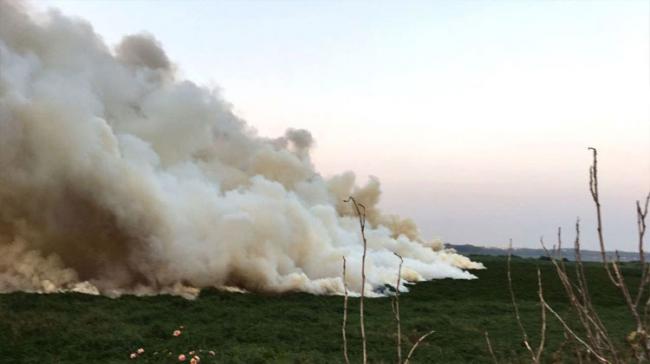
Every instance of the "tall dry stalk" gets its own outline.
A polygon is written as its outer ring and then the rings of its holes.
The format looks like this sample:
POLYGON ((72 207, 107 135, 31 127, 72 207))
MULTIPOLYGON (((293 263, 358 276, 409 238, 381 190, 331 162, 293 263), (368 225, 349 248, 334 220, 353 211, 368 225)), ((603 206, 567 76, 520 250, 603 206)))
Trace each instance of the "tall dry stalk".
MULTIPOLYGON (((544 299, 541 287, 541 275, 538 270, 538 281, 540 285, 539 297, 543 307, 555 317, 565 330, 565 336, 574 340, 583 350, 576 347, 576 357, 581 363, 583 358, 590 362, 593 358, 600 363, 626 363, 625 359, 621 357, 610 336, 593 305, 582 260, 580 242, 580 220, 575 223, 576 237, 574 242, 575 260, 575 278, 571 280, 561 256, 562 242, 561 229, 558 229, 558 249, 551 254, 547 249, 542 239, 540 242, 553 264, 556 273, 564 289, 572 309, 575 313, 584 336, 582 337, 568 325, 566 320, 553 309, 544 299)), ((608 258, 603 231, 602 205, 600 197, 598 174, 598 151, 590 147, 592 154, 592 164, 589 169, 589 188, 596 212, 596 229, 602 263, 608 278, 621 294, 635 324, 635 330, 628 337, 636 360, 640 363, 650 361, 650 342, 648 336, 648 313, 650 305, 650 296, 644 304, 642 300, 650 282, 650 268, 646 261, 644 245, 648 207, 650 203, 650 193, 643 203, 636 201, 639 259, 641 266, 641 276, 636 294, 632 294, 622 272, 618 251, 613 259, 608 258), (643 304, 643 312, 640 311, 643 304)), ((511 290, 510 257, 508 263, 508 274, 509 286, 511 290)), ((520 327, 522 327, 516 307, 515 315, 520 327)), ((535 355, 533 362, 540 360, 540 355, 535 355)), ((526 344, 527 349, 532 353, 530 345, 526 344)), ((524 342, 528 340, 524 332, 524 342)), ((545 312, 542 316, 544 322, 545 312)))
MULTIPOLYGON (((571 307, 575 313, 586 335, 584 339, 577 337, 573 331, 569 332, 565 326, 565 334, 573 338, 579 343, 588 343, 586 347, 588 356, 593 355, 597 360, 602 361, 597 358, 612 357, 611 362, 619 362, 618 358, 618 354, 610 338, 608 333, 597 312, 592 304, 580 251, 580 226, 579 219, 576 223, 576 238, 574 243, 576 260, 575 265, 575 281, 571 280, 561 257, 561 248, 562 242, 561 229, 558 229, 558 250, 553 254, 549 253, 542 238, 539 242, 551 260, 555 268, 556 273, 562 285, 569 300, 571 307)), ((548 304, 544 304, 549 308, 548 304)))
MULTIPOLYGON (((540 363, 545 346, 546 330, 546 310, 552 313, 564 328, 566 334, 574 339, 586 349, 586 353, 594 357, 599 363, 612 363, 581 337, 575 333, 562 317, 548 304, 544 298, 541 277, 542 277, 540 269, 537 269, 538 283, 538 295, 540 302, 542 312, 541 317, 542 322, 540 336, 540 342, 536 351, 531 346, 525 329, 518 314, 518 310, 511 281, 511 271, 510 258, 511 254, 509 252, 508 259, 507 272, 509 284, 509 288, 511 295, 516 319, 522 333, 523 339, 523 343, 531 356, 531 363, 540 363)), ((489 340, 486 335, 486 337, 490 346, 489 340)))
POLYGON ((365 330, 364 315, 364 308, 365 286, 366 279, 365 272, 365 265, 367 249, 367 240, 365 235, 366 213, 366 208, 364 204, 359 203, 351 196, 343 202, 350 202, 352 203, 358 217, 361 231, 361 235, 363 242, 363 250, 361 272, 362 279, 361 283, 360 304, 360 327, 362 342, 363 364, 367 364, 367 346, 365 330))
POLYGON ((598 184, 598 167, 597 149, 592 147, 587 148, 592 152, 592 156, 593 160, 590 169, 590 183, 589 183, 591 195, 596 208, 597 226, 597 233, 601 254, 602 261, 609 277, 613 284, 618 287, 634 319, 637 326, 637 333, 645 335, 645 328, 638 310, 638 304, 643 293, 647 278, 645 263, 644 248, 645 220, 647 212, 648 201, 650 198, 650 193, 646 199, 645 209, 641 209, 639 201, 636 202, 637 212, 637 224, 639 231, 639 258, 643 265, 642 268, 643 272, 636 298, 633 299, 621 271, 618 257, 610 263, 607 258, 605 243, 603 236, 603 228, 601 206, 598 184))
POLYGON ((590 169, 590 183, 589 183, 591 195, 596 208, 597 226, 597 232, 601 253, 602 262, 612 283, 619 289, 634 320, 636 325, 635 335, 640 344, 640 350, 635 348, 635 354, 638 362, 650 359, 650 343, 648 339, 646 320, 639 311, 639 306, 642 296, 649 281, 644 249, 644 243, 648 205, 650 201, 650 193, 646 198, 643 209, 639 201, 636 202, 639 259, 641 263, 642 274, 636 294, 633 298, 620 268, 620 260, 617 252, 616 257, 611 263, 607 261, 606 246, 603 236, 603 227, 601 207, 598 185, 598 166, 597 149, 590 147, 589 149, 592 153, 593 160, 590 169))
POLYGON ((408 364, 414 352, 419 345, 425 338, 429 336, 435 332, 435 330, 432 330, 423 335, 414 343, 409 352, 406 359, 405 358, 404 364, 408 364))
POLYGON ((516 320, 522 335, 523 344, 529 353, 531 358, 531 361, 536 364, 540 363, 541 358, 544 348, 546 336, 546 308, 544 303, 541 279, 541 274, 538 268, 538 295, 540 300, 542 325, 541 323, 540 341, 535 351, 530 343, 529 337, 520 317, 518 305, 515 296, 512 281, 511 269, 512 243, 510 239, 507 261, 507 272, 508 286, 515 315, 516 320))
POLYGON ((540 336, 540 342, 537 350, 535 356, 535 363, 540 363, 542 352, 543 352, 546 338, 546 308, 544 304, 543 292, 541 276, 541 273, 538 267, 537 271, 538 279, 538 296, 540 301, 541 311, 541 320, 542 322, 540 336))
POLYGON ((346 328, 347 324, 348 304, 348 292, 346 272, 346 260, 345 256, 342 257, 343 263, 343 269, 342 269, 344 292, 344 308, 342 326, 343 350, 345 363, 348 364, 350 363, 348 353, 347 345, 346 328))
POLYGON ((396 324, 396 328, 397 336, 396 340, 397 354, 397 363, 402 363, 401 338, 401 322, 400 318, 399 297, 399 291, 401 280, 401 271, 403 263, 403 259, 398 253, 393 253, 400 259, 400 263, 398 269, 397 280, 395 288, 395 294, 393 304, 393 310, 395 318, 396 324))
MULTIPOLYGON (((397 280, 395 288, 395 295, 392 302, 393 312, 395 317, 396 325, 396 331, 397 362, 398 364, 402 363, 401 331, 401 322, 399 304, 399 288, 401 284, 401 273, 403 262, 403 257, 396 253, 392 253, 400 259, 400 263, 398 269, 397 280)), ((408 364, 415 350, 424 339, 435 332, 433 330, 429 332, 424 334, 414 343, 409 352, 406 358, 403 363, 408 364)))
POLYGON ((609 268, 603 235, 602 220, 601 206, 599 194, 598 176, 598 172, 597 149, 589 146, 588 150, 592 151, 593 159, 592 165, 590 166, 589 173, 590 178, 589 183, 590 192, 596 208, 597 226, 597 232, 601 255, 601 258, 605 266, 608 275, 613 282, 616 283, 609 268))
POLYGON ((588 354, 593 355, 599 362, 604 363, 610 363, 612 362, 598 354, 596 352, 590 345, 581 338, 573 331, 562 317, 544 300, 542 302, 545 307, 554 315, 564 328, 567 333, 569 334, 582 345, 586 348, 588 354))
POLYGON ((494 364, 498 364, 498 362, 496 356, 492 347, 488 332, 486 331, 485 330, 484 335, 489 353, 494 363, 494 364))
MULTIPOLYGON (((351 202, 354 208, 358 218, 363 242, 363 246, 362 267, 361 271, 362 279, 362 285, 360 297, 360 327, 362 340, 363 360, 363 364, 367 363, 366 337, 365 333, 364 314, 365 280, 366 282, 365 271, 365 264, 367 248, 367 240, 365 235, 366 217, 366 209, 364 205, 360 203, 350 196, 345 202, 351 202)), ((397 329, 397 348, 398 364, 402 364, 401 339, 401 322, 399 308, 399 288, 401 284, 401 272, 403 263, 403 259, 399 254, 394 253, 400 260, 397 274, 396 291, 392 304, 393 311, 396 322, 397 329)), ((347 352, 345 328, 347 320, 347 286, 344 286, 345 290, 344 305, 343 337, 344 343, 344 356, 347 364, 348 363, 347 352)), ((418 339, 412 346, 403 364, 408 364, 413 354, 422 341, 436 331, 432 330, 422 335, 418 339)), ((343 257, 343 273, 345 282, 345 257, 343 257)))

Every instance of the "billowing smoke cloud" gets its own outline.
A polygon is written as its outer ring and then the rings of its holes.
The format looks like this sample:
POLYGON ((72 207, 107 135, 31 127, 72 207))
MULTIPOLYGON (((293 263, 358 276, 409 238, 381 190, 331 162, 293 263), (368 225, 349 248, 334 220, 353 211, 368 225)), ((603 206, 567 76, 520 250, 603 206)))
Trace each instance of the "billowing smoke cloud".
POLYGON ((316 293, 341 293, 341 256, 348 257, 350 286, 358 292, 362 244, 356 218, 344 199, 353 194, 368 207, 368 290, 396 281, 397 253, 405 257, 404 278, 413 281, 446 277, 468 279, 474 277, 464 269, 481 267, 464 257, 441 249, 440 244, 422 242, 412 221, 378 211, 379 183, 376 179, 359 188, 351 171, 326 179, 317 173, 309 158, 314 139, 307 130, 291 129, 277 139, 261 138, 237 116, 217 92, 174 78, 174 66, 157 41, 147 34, 129 36, 111 50, 86 22, 54 13, 31 15, 19 6, 0 0, 0 292, 19 290, 45 292, 70 290, 111 295, 170 293, 193 295, 197 288, 232 286, 250 290, 282 291, 299 290, 316 293))
POLYGON ((126 64, 130 64, 136 67, 144 67, 156 70, 171 71, 171 64, 167 56, 159 43, 151 35, 145 34, 133 35, 124 37, 122 41, 116 48, 116 58, 126 64))

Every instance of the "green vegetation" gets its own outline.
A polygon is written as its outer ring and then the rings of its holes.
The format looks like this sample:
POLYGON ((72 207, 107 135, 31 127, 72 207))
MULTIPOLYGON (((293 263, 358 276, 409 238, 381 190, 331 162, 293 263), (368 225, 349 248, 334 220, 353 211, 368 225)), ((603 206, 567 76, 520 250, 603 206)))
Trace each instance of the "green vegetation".
MULTIPOLYGON (((225 293, 209 290, 193 301, 171 296, 139 297, 128 296, 116 299, 78 294, 43 295, 20 293, 0 295, 0 361, 10 363, 124 363, 129 362, 174 363, 179 353, 199 349, 216 351, 216 357, 201 354, 202 363, 342 363, 341 333, 342 297, 316 296, 301 293, 272 295, 225 293), (129 359, 129 354, 140 347, 145 348, 145 354, 136 360, 129 359), (182 325, 186 328, 181 336, 172 338, 172 331, 182 325), (163 349, 170 350, 174 355, 160 354, 163 349)), ((491 363, 483 333, 488 331, 499 362, 527 362, 527 354, 521 343, 521 336, 514 317, 507 286, 505 257, 473 257, 484 262, 488 269, 475 272, 479 279, 470 281, 438 280, 418 284, 400 298, 404 351, 422 334, 432 329, 437 331, 420 345, 413 357, 414 363, 491 363)), ((564 315, 570 308, 550 261, 512 258, 513 283, 522 317, 532 341, 536 346, 540 324, 540 309, 537 294, 536 266, 542 269, 545 298, 554 309, 564 315)), ((594 304, 611 335, 624 348, 626 334, 635 328, 623 301, 598 263, 586 263, 585 267, 594 304)), ((389 298, 367 299, 366 320, 370 363, 395 363, 395 328, 389 298)), ((351 297, 348 328, 349 349, 352 362, 360 362, 361 346, 358 325, 358 299, 351 297)), ((556 350, 564 340, 562 327, 550 316, 545 361, 550 362, 556 350)), ((622 268, 634 288, 640 276, 639 264, 625 263, 622 268)), ((566 346, 562 362, 573 362, 566 346)))

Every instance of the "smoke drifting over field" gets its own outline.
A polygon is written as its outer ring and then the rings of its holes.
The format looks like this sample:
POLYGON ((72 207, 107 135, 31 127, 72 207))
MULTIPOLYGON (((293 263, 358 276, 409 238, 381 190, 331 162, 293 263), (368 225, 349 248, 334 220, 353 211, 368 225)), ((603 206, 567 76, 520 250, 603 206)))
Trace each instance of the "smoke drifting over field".
POLYGON ((175 79, 175 66, 151 34, 128 35, 115 47, 106 46, 88 23, 56 13, 30 15, 22 6, 0 0, 0 292, 19 290, 45 292, 73 290, 111 295, 169 293, 192 295, 197 287, 234 286, 246 289, 276 291, 300 290, 315 293, 341 293, 341 256, 347 256, 351 289, 360 290, 359 272, 362 247, 356 218, 344 199, 352 195, 368 206, 368 289, 394 282, 398 261, 392 251, 405 256, 404 278, 412 281, 446 277, 467 279, 474 277, 463 269, 481 267, 462 256, 441 250, 439 243, 422 242, 412 221, 378 211, 379 182, 373 179, 361 188, 350 171, 327 179, 319 175, 310 161, 311 135, 307 130, 291 129, 277 139, 261 138, 237 116, 216 91, 175 79))

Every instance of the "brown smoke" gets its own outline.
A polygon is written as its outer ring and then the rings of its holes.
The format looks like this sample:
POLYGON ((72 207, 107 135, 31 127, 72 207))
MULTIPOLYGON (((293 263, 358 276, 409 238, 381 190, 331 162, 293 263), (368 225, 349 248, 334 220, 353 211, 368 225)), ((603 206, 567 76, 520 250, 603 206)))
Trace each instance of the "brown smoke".
POLYGON ((412 280, 474 277, 462 269, 482 267, 459 255, 442 250, 439 244, 423 242, 413 221, 382 213, 377 207, 380 195, 379 181, 375 178, 359 188, 351 171, 327 179, 320 176, 312 165, 309 152, 314 142, 308 130, 290 129, 278 139, 261 138, 239 118, 217 92, 175 78, 174 67, 158 41, 146 34, 127 36, 112 50, 94 33, 90 24, 52 12, 36 16, 13 2, 0 0, 0 205, 0 292, 19 290, 43 292, 76 291, 111 295, 173 293, 192 297, 197 288, 233 286, 251 290, 283 291, 300 290, 316 293, 341 293, 340 258, 347 255, 351 287, 358 290, 360 283, 353 272, 360 270, 361 245, 356 218, 342 200, 353 194, 368 207, 369 230, 368 285, 370 289, 395 281, 397 261, 392 252, 405 256, 405 279, 412 280))

